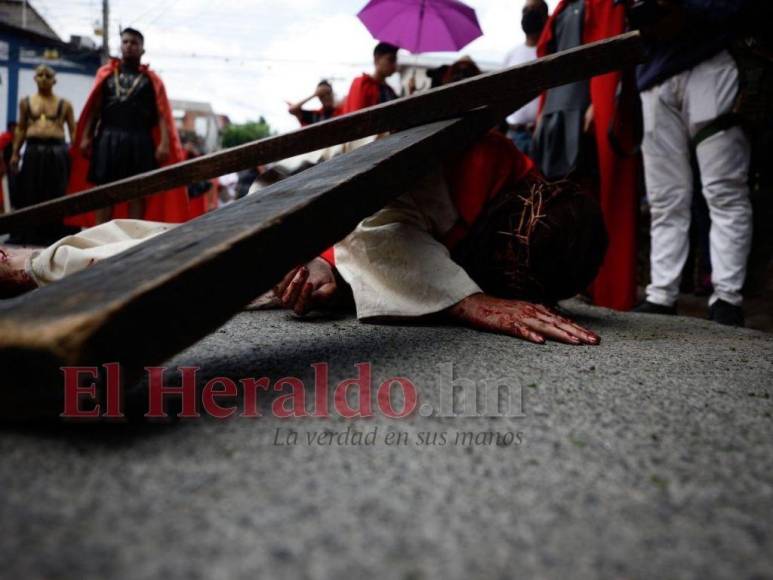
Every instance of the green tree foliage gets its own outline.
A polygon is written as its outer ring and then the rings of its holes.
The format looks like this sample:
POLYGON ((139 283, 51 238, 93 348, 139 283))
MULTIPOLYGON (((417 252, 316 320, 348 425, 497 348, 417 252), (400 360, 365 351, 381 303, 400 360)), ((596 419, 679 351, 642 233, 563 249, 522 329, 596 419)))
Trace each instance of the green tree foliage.
POLYGON ((252 121, 241 124, 230 124, 223 130, 222 137, 222 147, 227 148, 237 146, 249 142, 264 138, 271 135, 271 128, 265 119, 261 116, 258 121, 252 121))

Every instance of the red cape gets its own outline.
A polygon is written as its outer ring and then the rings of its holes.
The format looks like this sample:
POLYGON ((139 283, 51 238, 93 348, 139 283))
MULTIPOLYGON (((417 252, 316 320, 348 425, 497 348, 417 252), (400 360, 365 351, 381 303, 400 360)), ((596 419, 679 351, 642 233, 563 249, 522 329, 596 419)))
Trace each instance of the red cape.
MULTIPOLYGON (((534 162, 515 147, 511 140, 496 131, 491 131, 463 154, 445 163, 445 173, 451 199, 460 217, 460 221, 447 233, 442 241, 447 247, 452 248, 465 237, 469 228, 475 221, 482 210, 487 200, 509 185, 514 185, 535 169, 534 162)), ((334 266, 335 260, 332 246, 320 256, 334 266)))
MULTIPOLYGON (((11 131, 6 131, 0 134, 0 155, 2 155, 3 150, 13 141, 14 135, 11 131)), ((4 208, 3 207, 4 201, 4 192, 3 188, 2 179, 3 175, 0 173, 0 209, 4 208)), ((6 172, 10 172, 10 167, 5 167, 6 172)), ((10 211, 12 208, 6 208, 5 211, 10 211)))
POLYGON ((342 106, 341 114, 346 114, 372 106, 377 105, 380 99, 380 83, 368 74, 364 73, 352 82, 347 98, 342 106))
MULTIPOLYGON (((595 138, 598 151, 599 173, 599 189, 597 193, 608 231, 609 247, 605 260, 591 288, 591 293, 595 304, 619 310, 630 310, 636 302, 636 236, 638 156, 622 156, 615 152, 610 141, 609 132, 614 123, 617 137, 624 149, 633 149, 634 140, 633 129, 636 101, 630 98, 617 104, 616 93, 619 85, 624 76, 621 71, 591 78, 590 84, 591 100, 594 108, 595 138), (615 122, 615 114, 623 121, 615 122)), ((584 0, 583 44, 587 44, 623 33, 625 29, 625 5, 611 0, 584 0)), ((561 0, 548 21, 538 44, 538 56, 543 57, 549 53, 549 44, 553 39, 556 16, 567 7, 567 0, 561 0)))
POLYGON ((460 217, 460 221, 446 235, 443 241, 451 249, 466 236, 469 229, 475 222, 489 199, 508 186, 513 186, 536 168, 534 162, 517 148, 510 139, 496 131, 491 131, 461 156, 446 163, 446 179, 452 201, 460 217))
MULTIPOLYGON (((92 111, 104 81, 112 75, 120 63, 120 59, 113 59, 98 70, 95 81, 79 119, 74 139, 70 151, 72 162, 68 193, 75 193, 95 186, 87 180, 89 161, 81 153, 78 145, 81 141, 85 127, 85 121, 92 111)), ((178 223, 187 221, 190 217, 187 191, 185 186, 151 195, 145 198, 145 211, 143 220, 178 223)), ((163 83, 158 75, 143 64, 139 70, 148 76, 154 88, 159 119, 166 124, 169 137, 170 154, 165 166, 180 162, 185 159, 184 153, 174 121, 172 111, 163 83)), ((65 224, 73 226, 90 227, 96 224, 94 211, 65 218, 65 224)), ((113 218, 128 218, 128 203, 124 202, 115 205, 113 209, 113 218)), ((154 144, 158 146, 160 139, 160 131, 157 125, 153 131, 154 144)))

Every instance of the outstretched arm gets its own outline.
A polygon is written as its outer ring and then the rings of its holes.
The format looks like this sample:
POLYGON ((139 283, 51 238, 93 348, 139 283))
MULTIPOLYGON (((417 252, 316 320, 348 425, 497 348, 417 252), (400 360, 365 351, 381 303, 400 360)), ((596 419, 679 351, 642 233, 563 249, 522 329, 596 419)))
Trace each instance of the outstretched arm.
POLYGON ((500 299, 482 293, 469 296, 447 310, 448 316, 461 324, 486 331, 511 335, 542 345, 549 339, 576 345, 585 344, 594 345, 599 344, 600 338, 594 333, 561 316, 545 306, 517 300, 500 299))
MULTIPOLYGON (((404 195, 360 224, 348 237, 336 246, 336 265, 343 279, 351 286, 359 318, 366 319, 419 317, 431 314, 441 314, 462 325, 492 332, 512 335, 542 344, 548 339, 573 344, 599 344, 598 336, 543 306, 516 300, 500 299, 484 294, 462 268, 452 260, 445 246, 433 236, 431 226, 410 195, 404 195)), ((305 267, 293 269, 275 289, 275 295, 284 306, 302 315, 309 307, 323 305, 336 290, 336 283, 332 268, 324 260, 317 258, 305 267)))

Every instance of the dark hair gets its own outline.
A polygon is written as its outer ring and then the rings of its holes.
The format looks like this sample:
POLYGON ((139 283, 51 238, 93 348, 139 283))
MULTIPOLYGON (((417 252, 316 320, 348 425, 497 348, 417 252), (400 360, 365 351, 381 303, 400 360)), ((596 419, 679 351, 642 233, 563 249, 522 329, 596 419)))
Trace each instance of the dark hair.
POLYGON ((549 14, 549 7, 546 1, 544 0, 539 0, 539 6, 534 9, 541 11, 540 12, 545 16, 543 17, 547 18, 549 14))
POLYGON ((375 58, 385 55, 396 55, 399 49, 398 47, 389 43, 384 42, 380 42, 375 46, 373 53, 375 58))
POLYGON ((453 251, 454 258, 486 293, 505 298, 520 299, 549 304, 571 297, 585 290, 594 279, 603 261, 608 244, 606 229, 598 201, 569 182, 550 183, 533 173, 515 189, 503 190, 487 203, 465 240, 453 251))
POLYGON ((135 36, 139 38, 142 44, 144 44, 144 36, 139 30, 129 27, 125 28, 121 31, 121 37, 125 34, 130 34, 135 36))
POLYGON ((332 85, 331 84, 328 80, 324 79, 320 81, 317 86, 326 86, 332 89, 332 85))
POLYGON ((452 64, 444 73, 442 79, 442 84, 448 84, 476 76, 481 74, 481 71, 474 61, 468 57, 463 57, 452 64))

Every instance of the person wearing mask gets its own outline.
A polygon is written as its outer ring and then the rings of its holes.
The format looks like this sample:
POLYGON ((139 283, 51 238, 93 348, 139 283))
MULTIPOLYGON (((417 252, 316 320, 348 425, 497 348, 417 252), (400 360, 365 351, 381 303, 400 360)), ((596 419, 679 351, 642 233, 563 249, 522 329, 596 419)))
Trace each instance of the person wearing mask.
MULTIPOLYGON (((548 19, 549 11, 547 3, 543 0, 526 0, 522 13, 521 26, 525 34, 525 42, 513 48, 506 56, 504 63, 505 68, 516 66, 537 59, 537 43, 548 19)), ((508 131, 507 135, 523 153, 529 155, 538 113, 539 97, 530 102, 507 117, 508 131)))
MULTIPOLYGON (((549 180, 573 179, 581 182, 597 196, 603 212, 609 236, 609 251, 596 279, 587 291, 594 304, 618 310, 629 310, 636 305, 636 225, 638 206, 638 164, 635 129, 639 109, 632 70, 610 73, 551 89, 542 95, 540 115, 530 154, 549 180)), ((550 17, 538 44, 537 52, 540 57, 608 38, 623 33, 626 28, 626 5, 618 0, 561 0, 550 17)))

